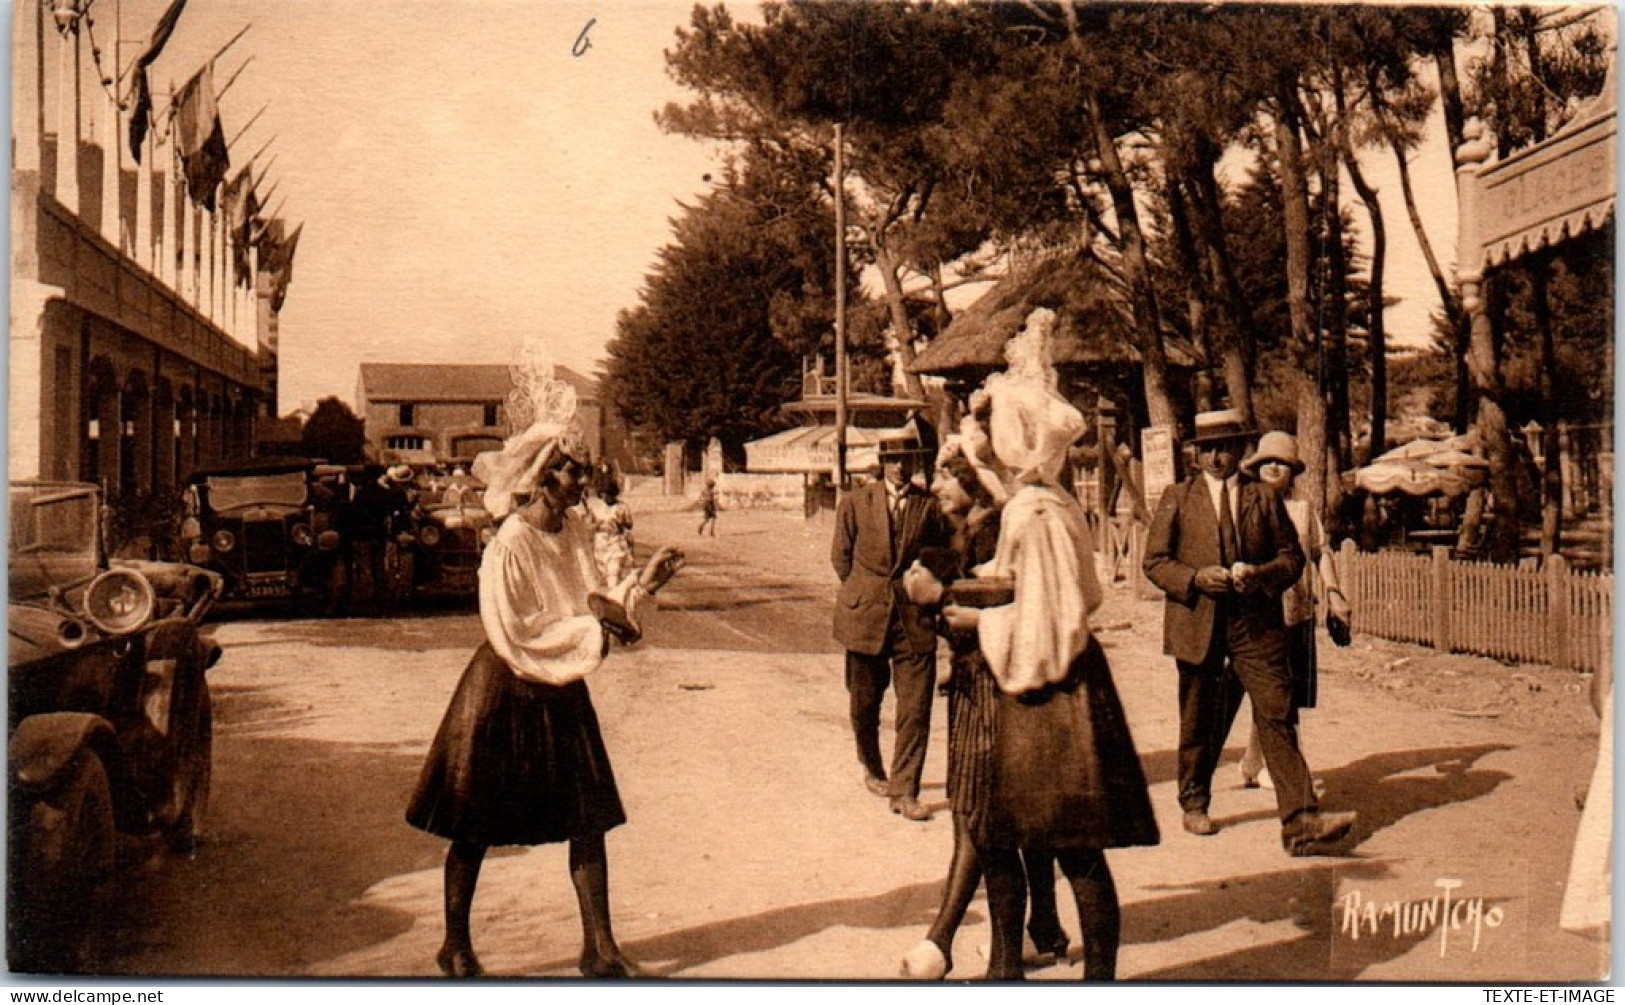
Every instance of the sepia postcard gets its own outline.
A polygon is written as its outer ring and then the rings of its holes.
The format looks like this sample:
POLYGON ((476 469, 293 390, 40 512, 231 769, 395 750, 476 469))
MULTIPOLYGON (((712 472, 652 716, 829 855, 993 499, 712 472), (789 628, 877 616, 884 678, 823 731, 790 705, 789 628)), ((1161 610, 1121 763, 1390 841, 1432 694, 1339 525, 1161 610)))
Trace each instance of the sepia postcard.
POLYGON ((406 979, 448 989, 500 978, 669 982, 1113 981, 1130 984, 1565 985, 1541 1001, 1611 1001, 1613 530, 1617 19, 1614 7, 996 2, 449 0, 13 0, 11 11, 7 956, 10 983, 406 979))

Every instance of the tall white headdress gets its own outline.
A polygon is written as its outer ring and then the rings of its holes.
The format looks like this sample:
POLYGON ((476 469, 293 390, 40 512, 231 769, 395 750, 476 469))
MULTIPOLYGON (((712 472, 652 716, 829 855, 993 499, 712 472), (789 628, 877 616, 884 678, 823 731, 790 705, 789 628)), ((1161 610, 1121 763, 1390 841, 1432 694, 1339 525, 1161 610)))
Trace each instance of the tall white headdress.
POLYGON ((575 388, 555 374, 555 368, 545 343, 534 337, 527 341, 509 372, 514 386, 506 401, 509 425, 515 432, 507 438, 501 450, 483 452, 474 459, 473 475, 486 483, 485 508, 499 521, 512 510, 514 494, 531 492, 543 473, 567 456, 582 461, 587 456, 580 429, 576 423, 577 403, 575 388))

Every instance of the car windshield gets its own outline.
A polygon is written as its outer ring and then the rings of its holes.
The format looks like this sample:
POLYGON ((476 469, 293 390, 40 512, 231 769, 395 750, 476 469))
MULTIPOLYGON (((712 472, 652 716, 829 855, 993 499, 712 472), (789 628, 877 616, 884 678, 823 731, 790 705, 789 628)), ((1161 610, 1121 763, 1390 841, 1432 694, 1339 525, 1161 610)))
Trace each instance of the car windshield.
POLYGON ((273 474, 228 476, 213 476, 206 479, 207 501, 210 508, 217 511, 255 504, 277 504, 299 506, 304 504, 306 496, 306 474, 301 471, 273 474))
POLYGON ((10 492, 9 588, 13 599, 43 596, 53 586, 65 588, 90 580, 97 570, 97 497, 93 488, 81 487, 12 485, 10 492))

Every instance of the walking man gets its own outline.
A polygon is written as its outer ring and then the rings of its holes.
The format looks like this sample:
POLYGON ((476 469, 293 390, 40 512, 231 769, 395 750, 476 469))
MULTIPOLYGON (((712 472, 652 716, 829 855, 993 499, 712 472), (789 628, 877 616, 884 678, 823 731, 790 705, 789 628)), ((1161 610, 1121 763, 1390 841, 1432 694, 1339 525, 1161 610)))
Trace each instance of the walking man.
POLYGON ((834 615, 834 638, 847 649, 845 667, 851 721, 866 787, 874 794, 889 797, 891 810, 913 821, 929 820, 932 814, 918 802, 934 693, 936 637, 933 620, 908 600, 900 579, 925 546, 946 545, 949 534, 934 500, 913 481, 924 452, 916 431, 906 435, 884 438, 878 447, 883 478, 844 496, 839 504, 832 546, 832 563, 841 583, 834 615), (880 712, 886 689, 896 679, 896 740, 889 783, 879 747, 880 712))
POLYGON ((1280 595, 1300 577, 1306 559, 1279 493, 1259 482, 1240 482, 1236 473, 1249 433, 1236 410, 1199 413, 1194 438, 1200 473, 1164 491, 1148 535, 1144 573, 1165 593, 1164 651, 1175 658, 1179 676, 1180 730, 1178 757, 1179 798, 1185 831, 1204 837, 1218 831, 1209 814, 1212 777, 1244 692, 1250 698, 1265 762, 1275 783, 1284 846, 1293 856, 1314 855, 1351 829, 1355 813, 1321 813, 1293 723, 1287 641, 1280 595))

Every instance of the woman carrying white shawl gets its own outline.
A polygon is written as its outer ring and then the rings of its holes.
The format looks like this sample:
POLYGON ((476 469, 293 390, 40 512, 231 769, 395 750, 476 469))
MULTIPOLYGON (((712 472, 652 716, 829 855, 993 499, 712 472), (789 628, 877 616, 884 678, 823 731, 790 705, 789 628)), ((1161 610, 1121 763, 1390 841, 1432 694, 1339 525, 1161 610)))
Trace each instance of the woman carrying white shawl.
POLYGON ((1060 396, 1048 349, 1052 312, 1040 309, 1008 346, 1009 371, 989 377, 991 455, 997 471, 1011 488, 990 575, 1014 578, 1013 603, 982 609, 948 606, 943 615, 955 630, 976 629, 987 664, 999 687, 992 772, 986 795, 989 805, 972 837, 984 864, 993 932, 989 979, 1020 979, 1025 886, 1018 848, 1051 849, 1073 888, 1082 930, 1084 980, 1114 979, 1121 920, 1115 888, 1103 849, 1156 843, 1160 840, 1141 765, 1102 649, 1091 634, 1087 617, 1102 602, 1089 535, 1077 500, 1058 485, 1069 447, 1085 430, 1083 417, 1060 396))

